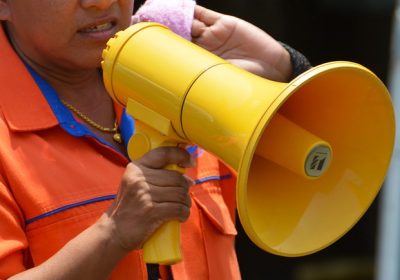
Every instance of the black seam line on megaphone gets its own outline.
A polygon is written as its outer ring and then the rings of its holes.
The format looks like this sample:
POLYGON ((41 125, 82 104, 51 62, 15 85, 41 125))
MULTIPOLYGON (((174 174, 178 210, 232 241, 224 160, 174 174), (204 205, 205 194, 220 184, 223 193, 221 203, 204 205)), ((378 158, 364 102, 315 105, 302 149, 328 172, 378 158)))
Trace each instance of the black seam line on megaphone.
POLYGON ((195 83, 204 73, 217 66, 227 64, 231 64, 228 62, 222 62, 224 63, 219 63, 211 66, 200 72, 193 80, 188 87, 186 91, 182 100, 182 103, 180 115, 180 122, 181 130, 183 134, 183 138, 188 139, 183 127, 183 111, 185 103, 186 98, 191 89, 195 83))

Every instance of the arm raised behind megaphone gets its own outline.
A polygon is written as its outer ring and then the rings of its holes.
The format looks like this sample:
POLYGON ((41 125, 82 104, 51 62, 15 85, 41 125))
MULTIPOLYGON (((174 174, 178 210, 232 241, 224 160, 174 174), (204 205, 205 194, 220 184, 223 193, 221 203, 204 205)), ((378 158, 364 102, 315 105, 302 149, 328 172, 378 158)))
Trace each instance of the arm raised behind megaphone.
POLYGON ((263 77, 273 80, 285 82, 289 80, 292 74, 292 70, 289 53, 280 43, 258 27, 248 22, 233 16, 223 14, 200 6, 196 6, 192 28, 192 32, 193 42, 226 60, 248 71, 263 77))
POLYGON ((119 191, 114 202, 106 214, 108 220, 108 224, 113 228, 111 238, 117 242, 127 252, 132 250, 141 248, 145 242, 157 228, 166 222, 172 220, 186 221, 189 216, 191 201, 188 192, 189 187, 193 184, 192 180, 179 172, 165 169, 164 167, 171 164, 175 164, 181 167, 192 167, 193 165, 188 152, 183 149, 176 147, 159 147, 149 152, 139 159, 129 163, 123 176, 120 185, 119 191))
POLYGON ((219 13, 196 5, 192 27, 192 41, 198 45, 219 56, 239 67, 267 79, 282 82, 288 82, 298 75, 312 67, 307 58, 301 53, 286 44, 280 42, 258 27, 248 22, 236 17, 219 13))

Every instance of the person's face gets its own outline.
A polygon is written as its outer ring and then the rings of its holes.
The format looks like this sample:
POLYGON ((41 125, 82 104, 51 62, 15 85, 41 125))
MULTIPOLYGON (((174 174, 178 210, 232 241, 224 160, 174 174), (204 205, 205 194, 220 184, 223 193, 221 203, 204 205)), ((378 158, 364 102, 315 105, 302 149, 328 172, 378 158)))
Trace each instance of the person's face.
POLYGON ((118 31, 124 29, 130 25, 134 0, 0 0, 0 20, 7 21, 8 29, 15 47, 29 59, 34 62, 48 68, 59 67, 66 69, 87 69, 99 66, 102 51, 108 39, 118 31))

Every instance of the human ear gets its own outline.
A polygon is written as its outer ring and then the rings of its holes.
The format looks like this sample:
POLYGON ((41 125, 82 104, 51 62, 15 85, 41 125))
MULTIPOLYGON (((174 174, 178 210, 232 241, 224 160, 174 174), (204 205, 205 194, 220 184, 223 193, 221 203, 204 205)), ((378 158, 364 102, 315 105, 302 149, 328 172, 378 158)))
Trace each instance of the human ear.
POLYGON ((8 2, 8 0, 0 0, 0 21, 6 21, 10 20, 11 16, 10 10, 8 2))

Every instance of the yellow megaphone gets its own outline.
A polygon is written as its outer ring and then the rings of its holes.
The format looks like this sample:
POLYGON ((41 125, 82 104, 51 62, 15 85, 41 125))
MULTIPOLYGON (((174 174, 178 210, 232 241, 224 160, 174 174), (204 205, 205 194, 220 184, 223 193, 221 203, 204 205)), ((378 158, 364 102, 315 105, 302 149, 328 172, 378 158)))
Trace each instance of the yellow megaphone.
MULTIPOLYGON (((196 144, 215 155, 237 173, 237 206, 240 220, 246 233, 255 244, 265 251, 284 256, 300 256, 313 253, 331 244, 347 232, 361 217, 375 198, 384 180, 390 161, 394 144, 395 128, 394 112, 389 94, 385 86, 372 72, 360 65, 349 62, 333 62, 314 67, 288 83, 280 83, 264 79, 240 69, 177 35, 164 26, 156 23, 142 23, 131 26, 111 39, 103 53, 103 67, 105 84, 111 96, 118 102, 127 107, 127 112, 137 120, 137 131, 128 145, 128 155, 135 158, 158 145, 175 145, 179 142, 196 144)), ((179 224, 172 222, 156 232, 144 246, 145 261, 151 263, 173 263, 180 260, 179 241, 179 224)))

